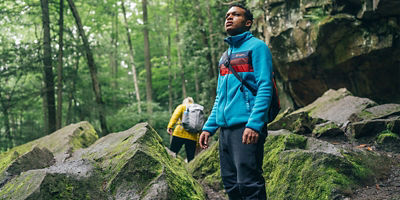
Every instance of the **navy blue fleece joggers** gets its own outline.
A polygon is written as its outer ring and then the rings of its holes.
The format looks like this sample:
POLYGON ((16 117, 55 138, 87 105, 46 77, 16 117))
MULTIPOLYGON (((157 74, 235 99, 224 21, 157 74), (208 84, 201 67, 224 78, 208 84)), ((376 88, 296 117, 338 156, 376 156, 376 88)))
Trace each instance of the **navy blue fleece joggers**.
POLYGON ((220 158, 221 174, 225 189, 228 194, 230 200, 266 200, 265 181, 262 174, 263 148, 266 136, 260 134, 257 144, 242 144, 242 138, 243 132, 245 128, 245 124, 227 128, 221 128, 221 131, 219 141, 219 152, 220 158))

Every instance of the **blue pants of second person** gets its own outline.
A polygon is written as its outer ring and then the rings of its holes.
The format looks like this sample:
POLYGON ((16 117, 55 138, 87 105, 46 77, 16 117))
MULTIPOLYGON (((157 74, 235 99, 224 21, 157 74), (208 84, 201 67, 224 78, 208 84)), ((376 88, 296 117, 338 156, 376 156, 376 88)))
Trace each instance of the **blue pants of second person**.
POLYGON ((228 195, 230 200, 266 200, 265 181, 262 174, 263 148, 266 136, 260 134, 257 144, 242 144, 242 137, 245 126, 245 124, 227 128, 221 128, 219 149, 221 171, 221 175, 225 189, 228 195))

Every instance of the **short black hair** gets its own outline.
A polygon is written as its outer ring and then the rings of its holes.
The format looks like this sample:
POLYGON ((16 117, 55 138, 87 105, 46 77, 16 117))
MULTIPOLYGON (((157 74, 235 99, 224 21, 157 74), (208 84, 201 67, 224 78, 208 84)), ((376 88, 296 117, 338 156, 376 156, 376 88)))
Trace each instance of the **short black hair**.
POLYGON ((244 6, 240 4, 234 4, 230 5, 229 9, 233 7, 237 7, 241 8, 245 10, 245 15, 244 13, 246 20, 249 20, 253 22, 253 15, 249 9, 248 9, 244 6))

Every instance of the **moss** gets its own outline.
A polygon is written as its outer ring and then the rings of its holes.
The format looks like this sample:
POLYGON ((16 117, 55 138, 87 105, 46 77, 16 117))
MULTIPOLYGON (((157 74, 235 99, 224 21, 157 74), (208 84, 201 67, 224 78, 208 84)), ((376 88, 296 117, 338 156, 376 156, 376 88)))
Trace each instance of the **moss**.
POLYGON ((313 130, 312 134, 315 136, 316 136, 320 137, 321 135, 329 130, 339 128, 341 127, 338 127, 335 123, 331 122, 333 123, 329 123, 323 126, 316 126, 313 130))
POLYGON ((0 154, 0 180, 2 180, 4 176, 4 173, 14 160, 18 158, 19 156, 24 154, 32 150, 34 143, 31 142, 29 143, 15 147, 8 151, 0 154))
POLYGON ((332 188, 337 188, 338 183, 347 184, 348 186, 348 180, 337 172, 337 170, 329 167, 326 163, 325 155, 321 153, 314 153, 303 151, 307 142, 307 138, 299 135, 292 134, 288 135, 281 135, 273 137, 268 137, 264 149, 265 154, 263 167, 266 184, 267 196, 272 199, 329 199, 330 197, 332 188))
POLYGON ((400 138, 398 134, 397 136, 397 134, 390 131, 390 130, 386 130, 378 134, 377 140, 376 140, 378 144, 383 144, 386 139, 386 141, 389 140, 394 141, 394 142, 399 140, 400 138))
POLYGON ((45 175, 45 173, 41 171, 33 170, 35 171, 24 172, 19 176, 14 178, 3 186, 0 191, 0 199, 23 199, 27 198, 28 194, 30 194, 34 191, 37 190, 38 187, 42 181, 45 175))
POLYGON ((82 178, 78 180, 73 177, 66 176, 65 174, 48 174, 43 180, 42 184, 40 186, 40 191, 31 195, 26 199, 39 200, 56 199, 63 200, 61 199, 70 200, 79 200, 102 199, 107 199, 106 194, 100 190, 101 186, 101 181, 98 181, 98 176, 92 176, 92 178, 82 178))
POLYGON ((95 142, 98 138, 98 136, 96 132, 93 127, 88 128, 90 129, 85 129, 79 128, 73 132, 72 137, 70 141, 71 147, 72 145, 74 150, 75 149, 85 148, 89 146, 95 142))
POLYGON ((191 161, 188 166, 189 171, 190 172, 194 178, 204 180, 204 183, 213 188, 217 190, 222 190, 223 188, 222 180, 220 174, 219 155, 218 151, 219 147, 219 142, 215 142, 209 149, 202 152, 191 161))

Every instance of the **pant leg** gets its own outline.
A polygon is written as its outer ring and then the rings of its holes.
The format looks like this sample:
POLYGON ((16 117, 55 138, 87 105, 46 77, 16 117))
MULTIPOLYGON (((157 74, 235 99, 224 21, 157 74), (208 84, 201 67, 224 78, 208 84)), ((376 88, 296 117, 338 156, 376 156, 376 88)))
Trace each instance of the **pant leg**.
POLYGON ((170 146, 170 150, 176 154, 178 154, 178 152, 179 152, 181 148, 184 143, 183 139, 175 136, 172 136, 172 140, 170 146))
POLYGON ((239 190, 239 186, 237 183, 237 173, 235 165, 233 162, 232 155, 231 145, 229 145, 229 139, 230 141, 229 134, 230 134, 229 130, 223 129, 222 128, 220 133, 219 140, 219 149, 220 165, 221 175, 225 190, 226 191, 228 195, 230 200, 240 200, 241 198, 240 192, 239 190))
POLYGON ((246 200, 255 199, 259 200, 266 199, 265 188, 265 181, 262 175, 263 148, 265 140, 265 136, 261 134, 257 143, 258 144, 243 144, 242 141, 243 132, 246 126, 244 125, 225 129, 225 133, 230 135, 227 137, 229 138, 228 142, 229 148, 231 151, 231 158, 237 173, 237 185, 239 189, 241 197, 246 200))
POLYGON ((187 161, 189 162, 194 158, 196 149, 196 141, 191 140, 187 139, 185 139, 185 149, 187 157, 187 161))

